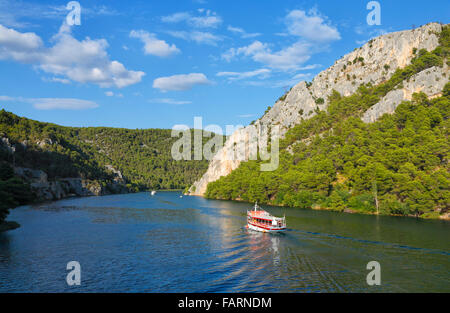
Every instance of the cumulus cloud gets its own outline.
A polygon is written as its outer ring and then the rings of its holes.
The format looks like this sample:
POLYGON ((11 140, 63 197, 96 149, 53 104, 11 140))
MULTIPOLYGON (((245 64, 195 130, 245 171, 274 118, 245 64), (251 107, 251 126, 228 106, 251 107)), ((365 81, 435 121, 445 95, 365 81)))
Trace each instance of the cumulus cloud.
POLYGON ((153 88, 159 89, 164 92, 169 91, 182 91, 191 89, 197 85, 206 85, 211 83, 204 74, 200 73, 191 73, 187 74, 175 75, 167 77, 161 77, 154 80, 153 84, 153 88))
POLYGON ((326 22, 325 17, 320 16, 317 10, 310 10, 308 15, 305 11, 299 10, 292 10, 286 17, 285 22, 287 26, 288 32, 292 35, 298 36, 313 42, 328 42, 341 39, 339 31, 334 27, 330 25, 326 22))
POLYGON ((228 61, 230 61, 235 57, 241 55, 247 56, 251 56, 266 51, 268 51, 268 45, 264 44, 259 41, 254 41, 253 43, 247 46, 242 47, 238 48, 231 48, 222 54, 222 58, 228 61))
MULTIPOLYGON (((236 57, 241 56, 250 57, 256 62, 261 63, 265 66, 282 71, 294 71, 302 69, 302 65, 310 59, 313 54, 325 49, 330 42, 341 39, 338 30, 327 22, 327 18, 322 16, 315 10, 311 10, 307 13, 300 10, 293 10, 286 15, 285 21, 287 32, 292 38, 297 38, 294 43, 277 51, 273 51, 270 44, 261 42, 257 40, 249 45, 237 48, 232 48, 224 52, 221 57, 226 61, 230 61, 236 57)), ((243 33, 242 29, 229 27, 229 30, 239 33, 243 33)))
POLYGON ((222 18, 215 13, 209 10, 198 10, 199 13, 204 14, 200 16, 195 16, 188 12, 181 12, 175 13, 171 15, 162 17, 161 20, 167 23, 174 23, 185 22, 192 27, 199 28, 217 28, 222 22, 222 18))
POLYGON ((168 31, 167 33, 174 37, 182 39, 189 41, 192 41, 201 44, 206 44, 214 46, 218 45, 217 44, 217 42, 222 40, 222 37, 213 34, 209 32, 193 31, 168 31))
POLYGON ((310 43, 299 41, 288 47, 275 52, 272 51, 267 44, 262 43, 257 40, 250 45, 238 48, 232 48, 222 54, 222 58, 228 61, 239 55, 250 56, 255 61, 275 69, 284 70, 298 70, 301 65, 310 59, 312 45, 310 43))
POLYGON ((175 54, 180 53, 180 51, 174 44, 170 45, 163 40, 157 39, 155 34, 151 33, 141 30, 132 30, 130 33, 130 37, 140 39, 144 44, 144 50, 145 54, 156 55, 154 56, 165 57, 175 54))
POLYGON ((71 34, 71 29, 67 24, 63 24, 60 29, 59 33, 52 38, 54 45, 50 47, 46 47, 40 37, 34 33, 22 33, 10 28, 0 25, 0 59, 7 60, 12 60, 23 63, 31 64, 45 72, 59 76, 53 79, 68 79, 82 83, 93 83, 103 87, 115 87, 120 88, 140 82, 145 73, 141 71, 135 71, 127 70, 124 65, 117 61, 110 61, 109 57, 106 50, 108 46, 107 40, 101 39, 95 40, 88 38, 81 41, 74 38, 71 34))
POLYGON ((227 77, 230 81, 234 80, 238 80, 255 77, 266 78, 268 77, 271 71, 272 70, 268 69, 263 68, 258 70, 243 72, 220 72, 216 74, 216 76, 221 77, 227 77))
POLYGON ((0 24, 0 59, 12 59, 16 61, 23 62, 31 62, 37 60, 40 56, 40 52, 43 46, 42 38, 33 33, 21 33, 13 29, 7 28, 0 24))
POLYGON ((180 12, 167 16, 162 17, 161 20, 166 23, 176 24, 177 23, 184 22, 188 26, 188 30, 168 31, 166 32, 171 36, 185 40, 208 45, 216 46, 218 42, 223 40, 222 36, 215 35, 209 31, 205 31, 205 29, 217 28, 222 22, 222 18, 215 13, 209 10, 201 9, 197 9, 200 15, 196 16, 188 12, 180 12))
POLYGON ((261 63, 266 64, 270 67, 283 70, 293 70, 298 69, 299 65, 304 63, 310 59, 311 45, 307 43, 303 42, 297 42, 292 45, 286 48, 279 51, 273 53, 269 50, 256 53, 252 56, 254 60, 261 63))

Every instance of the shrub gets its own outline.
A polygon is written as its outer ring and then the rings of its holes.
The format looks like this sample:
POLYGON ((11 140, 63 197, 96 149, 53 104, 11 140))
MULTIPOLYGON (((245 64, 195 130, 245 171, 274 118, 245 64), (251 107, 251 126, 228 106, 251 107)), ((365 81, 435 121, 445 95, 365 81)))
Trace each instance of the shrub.
POLYGON ((315 103, 321 105, 319 104, 324 104, 325 102, 323 98, 319 98, 315 100, 315 103))

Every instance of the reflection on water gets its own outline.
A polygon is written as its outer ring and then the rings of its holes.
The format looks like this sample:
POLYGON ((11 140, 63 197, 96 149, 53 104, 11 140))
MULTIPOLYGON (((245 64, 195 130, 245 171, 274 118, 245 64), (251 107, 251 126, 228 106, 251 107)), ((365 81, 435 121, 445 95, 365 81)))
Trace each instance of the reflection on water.
POLYGON ((289 230, 281 234, 261 233, 245 229, 247 204, 227 201, 217 201, 194 197, 180 197, 178 192, 160 192, 151 198, 147 193, 73 199, 19 208, 13 211, 10 218, 23 226, 15 231, 0 234, 0 292, 71 292, 75 291, 122 292, 405 292, 450 291, 450 249, 449 244, 450 224, 442 221, 423 221, 407 218, 379 217, 283 208, 268 208, 275 216, 286 214, 289 230), (65 282, 66 264, 73 260, 79 261, 82 268, 82 284, 78 287, 68 287, 65 282), (382 268, 382 286, 372 287, 366 285, 367 262, 377 260, 382 268))

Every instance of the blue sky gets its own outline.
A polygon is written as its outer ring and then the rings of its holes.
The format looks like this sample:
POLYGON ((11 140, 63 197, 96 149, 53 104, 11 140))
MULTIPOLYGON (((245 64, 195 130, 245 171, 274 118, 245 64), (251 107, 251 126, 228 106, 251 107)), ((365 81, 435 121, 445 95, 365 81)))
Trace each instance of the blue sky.
POLYGON ((449 23, 450 4, 449 0, 417 1, 389 0, 379 1, 381 8, 381 25, 369 26, 366 21, 368 1, 357 0, 335 1, 220 0, 106 1, 81 0, 81 25, 68 26, 66 22, 68 1, 30 1, 0 0, 0 107, 19 115, 38 120, 69 126, 106 126, 130 128, 171 128, 176 124, 193 125, 194 116, 203 116, 203 124, 234 125, 245 125, 261 116, 288 88, 303 80, 309 81, 319 72, 330 66, 336 60, 373 37, 388 32, 403 30, 435 21, 449 23))

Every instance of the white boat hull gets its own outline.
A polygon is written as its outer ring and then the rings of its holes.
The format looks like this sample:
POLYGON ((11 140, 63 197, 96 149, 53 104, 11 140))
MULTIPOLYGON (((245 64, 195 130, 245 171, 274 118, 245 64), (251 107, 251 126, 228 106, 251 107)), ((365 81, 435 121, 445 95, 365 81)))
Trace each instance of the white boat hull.
POLYGON ((267 227, 263 227, 251 224, 252 223, 248 223, 247 226, 247 228, 252 230, 267 233, 271 233, 282 232, 286 230, 286 228, 267 227))

